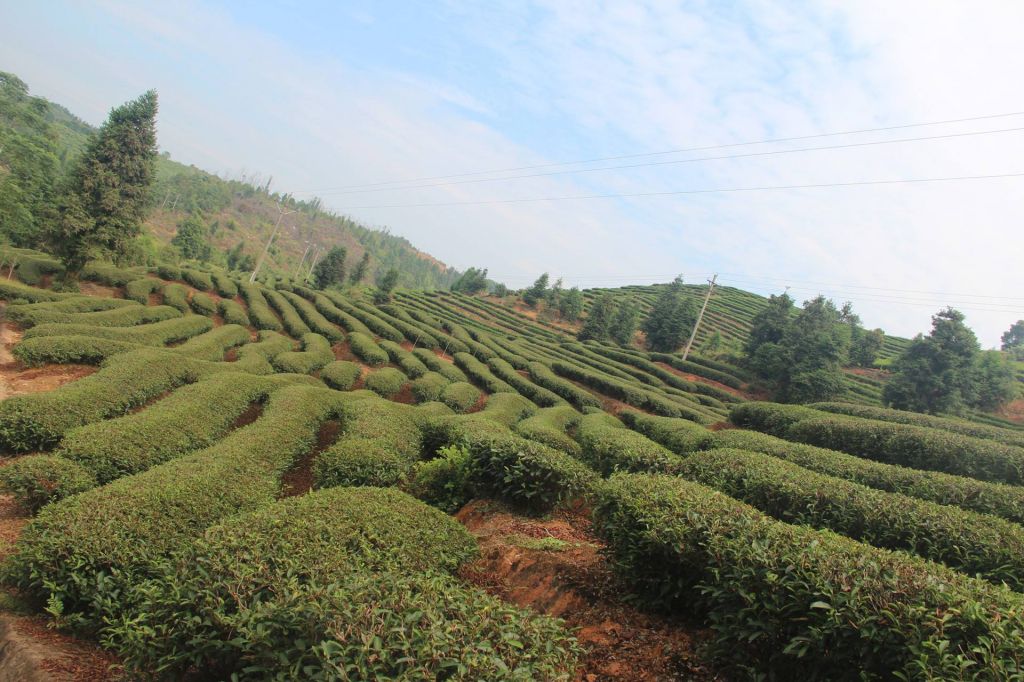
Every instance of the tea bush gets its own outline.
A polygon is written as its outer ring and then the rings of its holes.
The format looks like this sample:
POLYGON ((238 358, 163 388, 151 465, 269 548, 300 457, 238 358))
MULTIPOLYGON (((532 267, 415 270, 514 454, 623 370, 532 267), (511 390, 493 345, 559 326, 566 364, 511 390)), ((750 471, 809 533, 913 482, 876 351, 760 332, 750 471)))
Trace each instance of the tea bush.
POLYGON ((225 323, 230 324, 236 324, 248 328, 251 324, 250 320, 243 307, 234 300, 227 298, 222 298, 218 304, 218 310, 225 323))
POLYGON ((360 377, 362 372, 362 368, 359 364, 348 361, 334 361, 324 366, 320 371, 320 378, 329 386, 334 389, 342 391, 350 391, 360 377))
POLYGON ((714 434, 704 427, 689 420, 676 418, 655 416, 633 411, 623 411, 619 416, 628 427, 667 448, 678 455, 686 455, 692 452, 712 447, 714 434))
POLYGON ((192 311, 188 300, 189 293, 189 289, 181 284, 172 282, 164 285, 163 290, 163 302, 165 306, 170 306, 184 314, 192 311))
POLYGON ((40 454, 21 457, 0 468, 0 488, 12 494, 17 503, 26 511, 34 513, 48 503, 88 490, 96 485, 95 480, 87 470, 79 465, 62 457, 46 454, 40 454))
POLYGON ((430 371, 424 374, 412 382, 412 392, 415 400, 419 403, 440 400, 445 388, 450 384, 449 380, 439 373, 430 371))
POLYGON ((282 323, 270 308, 259 286, 249 283, 242 283, 240 289, 243 297, 246 302, 250 319, 255 327, 262 330, 282 331, 282 323))
POLYGON ((217 303, 212 297, 207 294, 198 291, 193 293, 190 302, 192 310, 198 314, 211 317, 217 313, 217 303))
POLYGON ((370 366, 379 366, 387 364, 388 360, 388 356, 386 352, 380 348, 372 338, 361 333, 357 332, 351 332, 348 337, 350 348, 354 354, 370 366))
POLYGON ((233 298, 238 295, 239 291, 237 283, 226 274, 214 272, 210 274, 213 281, 214 287, 219 295, 225 298, 233 298))
POLYGON ((49 336, 83 336, 157 346, 184 340, 213 329, 213 324, 209 319, 201 316, 190 315, 153 323, 128 327, 98 327, 90 325, 63 323, 49 323, 36 326, 26 331, 23 336, 23 340, 49 336))
POLYGON ((378 344, 381 349, 385 351, 392 361, 399 366, 404 373, 410 378, 415 379, 422 376, 427 373, 428 369, 426 365, 417 357, 397 344, 387 340, 381 340, 378 344))
POLYGON ((605 412, 582 416, 575 435, 581 447, 580 459, 604 476, 620 471, 643 472, 671 472, 680 465, 682 458, 650 439, 627 428, 615 418, 605 412))
POLYGON ((162 281, 158 279, 150 277, 142 277, 131 281, 126 284, 125 293, 126 297, 139 303, 144 305, 148 305, 151 294, 157 293, 161 291, 164 285, 162 281))
POLYGON ((383 397, 387 398, 392 396, 399 392, 407 381, 407 377, 399 370, 391 367, 386 367, 374 371, 368 374, 365 381, 365 387, 383 397))
POLYGON ((213 282, 209 273, 191 269, 181 268, 181 278, 190 285, 203 292, 214 290, 213 282))
POLYGON ((531 362, 528 368, 530 377, 534 382, 558 395, 576 407, 581 410, 586 407, 600 407, 601 403, 596 397, 572 383, 556 376, 549 367, 539 362, 531 362))
POLYGON ((61 364, 79 364, 98 365, 113 355, 138 348, 139 344, 130 342, 84 336, 42 336, 25 339, 14 348, 12 354, 18 361, 28 367, 34 367, 52 363, 61 364))
POLYGON ((468 377, 457 367, 453 364, 442 359, 430 350, 426 349, 417 348, 412 350, 412 354, 424 364, 429 370, 440 373, 447 379, 452 382, 469 382, 468 377))
POLYGON ((465 412, 475 406, 479 401, 483 394, 473 385, 465 382, 453 382, 443 389, 441 396, 441 401, 457 412, 465 412))
POLYGON ((568 404, 539 410, 533 415, 519 422, 514 429, 519 435, 568 453, 578 458, 582 453, 580 445, 567 434, 568 430, 576 427, 582 418, 581 414, 568 404))
POLYGON ((282 293, 269 289, 263 289, 262 293, 265 299, 279 315, 286 331, 295 338, 300 338, 312 331, 305 323, 295 309, 282 293))
MULTIPOLYGON (((540 407, 549 407, 557 405, 563 405, 567 402, 561 397, 553 392, 521 376, 510 363, 499 357, 489 359, 487 364, 497 378, 507 383, 517 392, 531 400, 540 407)), ((524 361, 524 366, 529 364, 524 361)))
POLYGON ((273 358, 272 363, 278 371, 302 374, 308 374, 335 360, 334 355, 329 341, 319 334, 313 333, 308 333, 302 336, 303 351, 290 351, 281 353, 273 358))

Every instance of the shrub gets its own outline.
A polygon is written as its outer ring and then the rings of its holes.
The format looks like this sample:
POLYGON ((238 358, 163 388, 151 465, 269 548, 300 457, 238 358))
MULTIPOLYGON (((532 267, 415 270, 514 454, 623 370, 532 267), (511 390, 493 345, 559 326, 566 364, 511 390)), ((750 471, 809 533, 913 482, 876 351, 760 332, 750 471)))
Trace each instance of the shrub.
POLYGON ((455 353, 454 359, 457 366, 476 384, 489 393, 516 393, 515 389, 507 383, 497 378, 484 364, 468 353, 455 353))
POLYGON ((449 385, 450 381, 437 372, 427 372, 412 382, 412 393, 416 402, 420 403, 440 400, 445 388, 449 385))
POLYGON ((47 301, 57 301, 78 296, 74 294, 60 293, 25 285, 15 281, 0 279, 0 298, 9 301, 25 301, 31 303, 47 301))
POLYGON ((257 343, 250 343, 239 348, 235 362, 231 364, 232 369, 257 374, 270 374, 275 371, 270 362, 279 355, 292 351, 294 343, 290 338, 279 333, 269 330, 261 330, 259 334, 257 343))
POLYGON ((281 331, 282 325, 278 318, 269 307, 260 288, 256 285, 244 282, 241 286, 242 295, 247 304, 249 316, 254 326, 258 329, 263 329, 275 331, 281 331))
POLYGON ((712 446, 714 434, 704 427, 689 420, 676 418, 655 416, 633 411, 623 411, 619 416, 628 427, 667 448, 678 455, 686 455, 697 450, 707 449, 712 446))
POLYGON ((654 360, 666 363, 677 369, 688 373, 715 381, 735 389, 742 388, 742 381, 727 371, 723 371, 709 366, 680 358, 676 356, 662 353, 651 353, 650 357, 654 360))
POLYGON ((388 360, 388 354, 378 346, 371 337, 365 335, 358 332, 351 332, 348 337, 350 347, 353 353, 367 364, 373 366, 379 366, 387 364, 388 360))
POLYGON ((351 315, 337 308, 331 301, 321 294, 315 294, 312 300, 317 310, 329 320, 339 325, 347 332, 357 332, 372 336, 372 331, 360 321, 351 315))
POLYGON ((314 445, 320 424, 337 412, 347 394, 309 386, 291 386, 274 392, 261 419, 233 432, 209 448, 46 506, 22 533, 7 566, 7 580, 30 597, 59 609, 68 623, 93 629, 132 610, 129 588, 151 576, 155 565, 174 551, 188 546, 208 527, 230 516, 272 503, 279 491, 281 474, 314 445))
POLYGON ((150 277, 142 277, 128 282, 125 289, 125 294, 127 298, 144 305, 148 305, 151 294, 159 292, 163 286, 163 282, 158 279, 150 277))
POLYGON ((309 333, 302 336, 303 352, 291 351, 281 353, 273 358, 272 363, 278 371, 302 374, 308 374, 320 368, 334 360, 334 355, 329 341, 319 334, 309 333))
POLYGON ((540 407, 548 407, 565 404, 565 400, 553 392, 530 381, 522 376, 506 361, 498 357, 488 360, 488 366, 498 378, 513 387, 515 391, 531 400, 540 407))
POLYGON ((397 369, 389 367, 385 367, 372 372, 366 377, 365 384, 366 388, 385 398, 392 396, 400 391, 408 379, 402 372, 397 369))
POLYGON ((397 344, 393 342, 385 340, 381 340, 378 344, 381 349, 385 351, 393 362, 399 366, 408 377, 415 379, 424 375, 428 370, 426 365, 417 357, 397 344))
POLYGON ((20 280, 26 284, 33 285, 41 285, 44 276, 64 272, 64 267, 60 262, 45 255, 37 255, 23 254, 18 257, 16 270, 20 280))
POLYGON ((318 456, 313 465, 312 471, 314 488, 324 488, 337 486, 372 486, 383 487, 394 486, 401 482, 412 466, 411 462, 374 440, 361 438, 346 438, 318 456))
POLYGON ((691 455, 677 467, 677 474, 716 489, 783 521, 829 529, 878 547, 906 550, 971 574, 977 574, 995 582, 1003 581, 1019 590, 1024 584, 1024 528, 1005 520, 919 500, 899 494, 879 491, 847 481, 807 470, 797 465, 762 454, 739 450, 712 450, 691 455))
POLYGON ((320 372, 320 378, 329 386, 334 389, 342 391, 350 391, 362 373, 362 368, 359 364, 348 361, 334 361, 324 366, 320 372))
POLYGON ((944 505, 952 505, 980 513, 991 514, 1019 523, 1024 523, 1024 487, 979 481, 971 478, 930 471, 923 471, 873 461, 836 451, 799 443, 795 443, 757 432, 733 429, 713 433, 714 448, 735 448, 763 453, 786 460, 810 470, 852 481, 876 489, 903 494, 944 505))
POLYGON ((140 277, 140 269, 123 269, 108 263, 90 262, 82 269, 80 275, 81 279, 98 282, 113 287, 121 287, 140 277))
POLYGON ((191 311, 188 299, 189 289, 181 284, 172 282, 164 285, 163 290, 163 301, 166 306, 170 306, 183 313, 187 313, 191 311))
POLYGON ((70 314, 111 310, 128 306, 137 306, 136 302, 130 300, 99 297, 72 297, 61 300, 7 306, 6 317, 24 326, 32 326, 39 323, 50 322, 47 317, 63 314, 70 314))
POLYGON ((664 397, 634 384, 630 384, 605 374, 592 371, 577 365, 556 361, 552 365, 552 370, 557 374, 582 383, 604 394, 620 400, 634 407, 651 411, 663 416, 676 417, 684 416, 683 409, 677 404, 664 397))
POLYGON ((405 339, 402 333, 376 315, 366 310, 353 305, 338 293, 329 291, 323 293, 337 309, 356 319, 375 334, 386 339, 399 343, 405 339))
POLYGON ((597 478, 588 467, 569 455, 539 443, 510 435, 473 439, 467 444, 470 457, 470 484, 476 495, 494 497, 530 513, 543 513, 578 498, 588 492, 597 478))
POLYGON ((571 679, 575 648, 555 621, 510 608, 476 590, 462 588, 446 574, 476 553, 474 540, 457 522, 393 489, 337 488, 279 502, 265 509, 235 518, 209 531, 203 539, 162 566, 158 579, 147 584, 137 620, 126 620, 112 631, 110 640, 136 670, 159 669, 176 677, 193 668, 214 672, 220 677, 289 678, 297 670, 306 679, 571 679))
POLYGON ((419 457, 422 440, 420 430, 415 417, 416 409, 412 407, 388 402, 366 393, 370 397, 358 398, 354 396, 342 409, 341 414, 343 432, 346 437, 356 437, 374 441, 411 462, 419 457))
POLYGON ((583 416, 577 429, 576 438, 582 448, 581 460, 606 477, 617 471, 646 472, 669 472, 678 466, 682 459, 664 447, 640 434, 626 428, 616 419, 605 412, 583 416))
POLYGON ((25 366, 34 367, 52 363, 61 364, 79 364, 98 365, 113 355, 140 347, 135 343, 83 336, 46 336, 25 339, 13 349, 12 355, 25 366))
POLYGON ((182 279, 189 284, 199 290, 204 292, 213 290, 214 286, 209 273, 190 269, 182 268, 181 273, 182 279))
POLYGON ((134 302, 125 301, 126 305, 99 311, 78 313, 39 309, 22 315, 18 322, 27 327, 44 323, 66 323, 105 327, 123 327, 162 321, 180 316, 179 311, 167 306, 141 306, 134 302))
POLYGON ((416 463, 413 468, 407 486, 410 494, 448 514, 454 514, 472 499, 473 494, 470 482, 470 454, 464 447, 454 446, 440 448, 436 457, 430 460, 416 463))
POLYGON ((752 429, 780 437, 784 437, 790 426, 801 420, 825 416, 819 411, 797 405, 788 405, 768 402, 752 401, 733 406, 730 411, 729 418, 732 423, 740 427, 752 429))
POLYGON ((24 456, 0 468, 0 487, 12 494, 22 508, 33 514, 48 503, 89 489, 97 485, 89 472, 74 462, 54 455, 41 454, 24 456))
POLYGON ((877 549, 832 533, 776 522, 750 507, 700 485, 674 477, 622 473, 598 490, 594 510, 595 528, 606 541, 614 566, 647 601, 667 610, 687 609, 706 619, 714 631, 715 652, 744 670, 781 679, 848 679, 855 675, 865 678, 947 679, 954 678, 1001 679, 1017 669, 1024 625, 1024 600, 1017 594, 909 555, 877 549))
POLYGON ((452 382, 469 382, 468 377, 457 367, 451 363, 443 360, 430 350, 418 348, 412 351, 412 354, 422 362, 425 366, 431 370, 441 374, 447 379, 452 382))
POLYGON ((251 324, 250 320, 243 307, 234 300, 228 298, 224 298, 219 301, 218 309, 225 323, 230 324, 236 324, 248 328, 251 324))
POLYGON ((327 338, 333 343, 338 342, 344 339, 344 334, 322 314, 310 302, 299 296, 290 292, 279 292, 292 305, 309 328, 327 338))
POLYGON ((533 403, 521 395, 514 393, 500 393, 489 397, 487 403, 479 413, 480 416, 498 422, 510 427, 520 420, 533 414, 537 409, 533 403))
POLYGON ((576 426, 583 416, 571 406, 563 405, 539 410, 534 415, 523 420, 515 425, 515 431, 522 436, 568 453, 578 458, 582 453, 580 445, 567 434, 567 430, 576 426))
POLYGON ((531 379, 539 385, 549 390, 563 398, 580 410, 588 406, 600 407, 600 401, 590 393, 556 376, 549 367, 539 362, 531 362, 528 369, 531 379))
POLYGON ((269 289, 264 289, 262 292, 266 300, 279 314, 285 329, 292 337, 299 338, 311 332, 309 328, 295 309, 282 293, 269 289))
POLYGON ((473 385, 465 382, 453 382, 443 389, 440 400, 457 412, 465 412, 475 406, 479 401, 482 395, 480 391, 473 385))
POLYGON ((217 313, 217 302, 210 296, 204 293, 198 291, 193 293, 190 303, 193 310, 198 314, 211 317, 217 313))
POLYGON ((23 343, 30 339, 54 336, 83 336, 157 346, 184 340, 213 329, 213 323, 206 317, 191 315, 154 323, 129 327, 99 327, 83 324, 49 323, 36 326, 26 331, 23 337, 23 343))
POLYGON ((214 286, 219 295, 226 298, 233 298, 238 295, 238 284, 226 274, 216 273, 210 273, 214 286))
POLYGON ((173 351, 195 359, 215 362, 222 361, 227 349, 247 343, 250 339, 250 334, 246 328, 236 325, 222 325, 203 334, 194 337, 173 349, 173 351))
POLYGON ((162 280, 182 280, 182 275, 181 270, 177 266, 165 264, 162 264, 157 267, 157 273, 162 280))

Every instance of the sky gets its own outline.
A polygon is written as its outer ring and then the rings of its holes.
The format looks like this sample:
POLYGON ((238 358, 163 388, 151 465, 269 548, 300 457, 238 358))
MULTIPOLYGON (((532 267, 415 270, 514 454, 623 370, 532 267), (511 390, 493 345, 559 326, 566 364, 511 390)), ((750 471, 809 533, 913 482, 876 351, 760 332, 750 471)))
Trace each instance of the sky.
POLYGON ((663 1, 315 2, 81 2, 0 0, 0 69, 16 73, 38 94, 63 104, 88 122, 100 124, 111 107, 154 87, 160 92, 159 143, 174 158, 222 175, 273 176, 272 188, 302 197, 321 196, 327 207, 410 239, 413 244, 460 270, 477 265, 514 288, 527 285, 544 271, 582 288, 668 281, 677 274, 697 284, 716 272, 720 283, 766 294, 787 290, 799 302, 819 294, 852 302, 867 326, 906 336, 929 331, 931 315, 948 305, 960 308, 986 348, 1024 314, 1024 94, 1018 83, 1024 68, 1024 2, 691 2, 663 1))

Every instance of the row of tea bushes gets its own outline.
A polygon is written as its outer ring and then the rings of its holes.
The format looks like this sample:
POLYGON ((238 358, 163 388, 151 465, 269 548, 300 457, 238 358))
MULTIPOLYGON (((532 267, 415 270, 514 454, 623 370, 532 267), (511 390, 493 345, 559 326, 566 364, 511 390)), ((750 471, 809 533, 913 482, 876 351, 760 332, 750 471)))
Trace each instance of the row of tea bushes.
POLYGON ((243 306, 233 299, 227 298, 223 298, 219 301, 217 309, 226 324, 235 324, 248 327, 252 324, 243 306))
POLYGON ((258 329, 264 330, 281 331, 283 327, 280 320, 270 307, 263 294, 263 289, 255 284, 243 283, 240 287, 242 296, 247 305, 249 318, 254 326, 258 329))
POLYGON ((531 362, 528 367, 530 377, 535 383, 559 396, 580 410, 590 407, 599 408, 601 403, 595 396, 572 383, 556 376, 548 366, 540 362, 531 362))
POLYGON ((293 306, 303 320, 312 331, 325 337, 333 343, 339 342, 344 339, 344 334, 322 314, 318 311, 314 305, 304 298, 290 292, 279 292, 293 306))
MULTIPOLYGON (((495 357, 488 360, 487 365, 496 377, 512 387, 515 391, 531 400, 540 407, 548 407, 566 404, 565 400, 553 392, 533 382, 519 374, 509 362, 499 357, 495 357)), ((530 364, 524 361, 524 366, 530 364)))
MULTIPOLYGON (((175 308, 167 306, 143 306, 131 301, 126 301, 119 299, 105 299, 113 301, 117 300, 126 305, 89 312, 67 312, 45 308, 38 308, 19 316, 17 307, 11 307, 11 317, 25 327, 30 327, 37 324, 52 323, 81 324, 102 327, 122 327, 152 323, 179 317, 181 313, 175 308)), ((73 301, 51 303, 32 304, 36 306, 69 306, 73 301)))
POLYGON ((403 372, 411 378, 415 379, 427 373, 428 369, 426 365, 415 355, 394 342, 383 339, 377 343, 381 349, 385 351, 393 363, 399 366, 403 372))
POLYGON ((84 324, 50 323, 38 325, 26 331, 23 336, 23 340, 51 336, 84 336, 128 342, 145 345, 160 346, 185 340, 213 329, 213 324, 208 318, 190 315, 149 324, 127 327, 98 327, 84 324))
POLYGON ((312 331, 306 324, 298 313, 289 301, 282 293, 271 289, 263 289, 262 293, 265 299, 270 305, 279 315, 285 330, 290 335, 295 338, 301 338, 312 331))
POLYGON ((302 336, 303 351, 288 351, 275 356, 271 362, 278 371, 301 374, 308 374, 334 361, 334 354, 329 341, 319 334, 313 333, 307 333, 302 336))
POLYGON ((441 374, 450 381, 455 382, 469 382, 468 377, 457 367, 453 364, 442 359, 429 349, 417 348, 410 352, 418 359, 430 370, 441 374))
POLYGON ((575 436, 581 447, 580 459, 596 471, 605 476, 621 471, 642 472, 672 472, 683 462, 680 457, 654 441, 626 427, 617 418, 602 412, 584 416, 580 419, 575 436))
POLYGON ((489 393, 516 393, 514 388, 494 375, 488 367, 469 353, 455 353, 454 358, 455 364, 469 377, 471 381, 489 393))
POLYGON ((575 429, 582 418, 582 414, 569 405, 561 405, 538 410, 535 414, 517 423, 514 430, 523 437, 536 441, 565 452, 578 458, 582 455, 581 447, 568 433, 571 429, 575 429))
POLYGON ((353 354, 354 354, 366 364, 372 366, 382 366, 388 363, 389 357, 387 353, 377 345, 373 338, 359 332, 350 332, 348 336, 349 347, 353 354))

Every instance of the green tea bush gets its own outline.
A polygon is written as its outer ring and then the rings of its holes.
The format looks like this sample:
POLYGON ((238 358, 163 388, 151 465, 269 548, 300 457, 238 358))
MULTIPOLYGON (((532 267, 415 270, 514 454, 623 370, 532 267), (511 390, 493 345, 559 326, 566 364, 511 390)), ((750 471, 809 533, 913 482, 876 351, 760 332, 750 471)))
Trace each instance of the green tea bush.
POLYGON ((166 280, 182 280, 182 274, 181 269, 176 266, 167 264, 162 264, 157 266, 156 272, 161 279, 166 280))
POLYGON ((308 374, 334 361, 334 354, 329 341, 319 334, 308 333, 302 336, 303 351, 294 351, 284 352, 272 358, 272 363, 278 371, 302 374, 308 374))
POLYGON ((429 370, 440 373, 451 382, 469 382, 468 378, 460 369, 450 362, 443 360, 430 350, 419 348, 412 350, 412 354, 424 364, 429 370))
POLYGON ((33 514, 48 503, 85 491, 95 486, 96 482, 87 470, 75 463, 61 457, 46 454, 23 456, 0 468, 0 488, 12 494, 17 503, 25 510, 33 514))
POLYGON ((366 397, 355 396, 346 403, 341 410, 342 431, 345 437, 356 437, 375 441, 384 447, 410 461, 417 459, 421 450, 422 438, 415 415, 417 411, 414 407, 388 402, 366 392, 366 397))
POLYGON ((681 371, 712 380, 735 389, 741 388, 743 382, 738 378, 727 371, 723 371, 669 354, 659 353, 651 353, 651 359, 668 364, 681 371))
POLYGON ((82 324, 48 323, 35 326, 25 332, 22 343, 30 339, 54 336, 82 336, 141 344, 159 346, 184 340, 206 332, 214 327, 210 319, 201 316, 189 315, 159 322, 129 327, 99 327, 82 324))
POLYGON ((183 285, 171 281, 163 286, 163 301, 165 306, 170 306, 183 313, 191 312, 191 308, 188 299, 189 289, 183 285))
POLYGON ((262 293, 267 302, 279 313, 285 329, 290 335, 296 338, 300 338, 312 331, 305 323, 295 309, 282 293, 269 289, 263 289, 262 293))
POLYGON ((944 505, 950 505, 985 514, 992 514, 1024 525, 1024 487, 979 481, 971 478, 930 471, 924 471, 877 462, 841 452, 788 441, 754 431, 732 429, 713 433, 713 448, 734 448, 764 453, 791 462, 806 469, 852 481, 875 489, 902 494, 944 505))
POLYGON ((489 397, 485 406, 479 413, 480 416, 503 424, 509 428, 524 418, 528 417, 537 411, 537 407, 526 398, 516 393, 499 393, 489 397))
POLYGON ((158 279, 150 277, 142 277, 131 281, 126 284, 125 290, 125 294, 128 299, 133 300, 144 305, 148 305, 151 295, 161 291, 164 285, 162 281, 158 279))
POLYGON ((689 420, 676 418, 655 416, 633 411, 623 411, 619 416, 628 427, 667 448, 678 455, 686 455, 697 450, 703 450, 712 447, 714 434, 704 427, 689 420))
POLYGON ((331 301, 321 294, 317 293, 311 298, 317 310, 325 317, 329 320, 340 326, 347 332, 357 332, 372 336, 373 332, 365 325, 360 321, 351 315, 337 308, 331 301))
POLYGON ((378 346, 372 338, 359 332, 351 332, 348 337, 350 348, 355 355, 368 365, 373 366, 379 366, 387 364, 388 360, 388 354, 378 346))
POLYGON ((120 268, 109 263, 91 262, 82 269, 80 275, 81 279, 100 283, 113 287, 122 287, 141 276, 145 270, 120 268))
POLYGON ((510 429, 502 423, 488 419, 478 414, 439 416, 421 421, 418 425, 421 433, 421 452, 428 457, 433 457, 445 447, 457 447, 468 448, 471 443, 484 440, 508 437, 512 435, 510 429))
POLYGON ((265 330, 282 331, 282 324, 270 308, 266 301, 261 288, 254 284, 243 283, 240 288, 243 297, 247 303, 249 316, 254 326, 258 329, 265 330))
POLYGON ((472 499, 473 491, 470 482, 470 455, 467 449, 457 446, 441 447, 433 459, 415 463, 406 486, 409 493, 430 505, 448 514, 454 514, 472 499))
POLYGON ((601 403, 596 397, 572 383, 556 376, 549 367, 539 362, 531 362, 528 369, 530 377, 534 382, 560 396, 580 410, 588 406, 600 407, 601 403))
POLYGON ((338 309, 355 318, 371 330, 373 334, 400 344, 404 339, 402 333, 373 313, 365 309, 357 307, 336 292, 327 291, 323 293, 338 309))
POLYGON ((198 314, 211 317, 217 313, 217 301, 207 294, 198 291, 193 293, 190 303, 192 310, 198 314))
POLYGON ((482 395, 480 391, 473 385, 465 382, 453 382, 443 389, 441 396, 441 401, 457 412, 463 413, 475 406, 479 401, 482 395))
POLYGON ((99 365, 108 358, 116 354, 139 348, 140 344, 85 336, 46 336, 25 339, 14 348, 12 355, 26 367, 35 367, 47 364, 78 364, 99 365))
POLYGON ((317 457, 312 468, 313 482, 314 488, 326 488, 338 486, 363 486, 386 487, 398 485, 412 467, 412 463, 375 440, 355 437, 343 439, 317 457))
POLYGON ((327 385, 334 389, 342 391, 350 391, 361 375, 363 369, 359 364, 348 361, 334 361, 321 368, 320 377, 327 385))
POLYGON ((72 297, 57 301, 32 303, 8 306, 6 316, 13 321, 25 326, 29 326, 50 321, 46 317, 55 314, 68 314, 111 310, 128 306, 138 306, 136 302, 130 300, 100 297, 72 297))
POLYGON ((680 406, 666 398, 634 384, 630 384, 602 373, 598 373, 574 364, 556 361, 550 366, 556 374, 584 384, 604 394, 622 401, 636 408, 651 411, 663 416, 680 417, 684 414, 680 406))
POLYGON ((64 267, 59 261, 44 255, 37 255, 21 254, 17 261, 16 271, 19 279, 27 285, 41 285, 44 277, 48 275, 56 275, 64 272, 64 267))
POLYGON ((230 324, 236 324, 245 327, 249 327, 251 323, 249 318, 242 306, 234 300, 227 298, 222 298, 218 304, 218 310, 225 323, 230 324))
POLYGON ((479 386, 489 393, 516 393, 515 389, 507 383, 497 378, 484 364, 468 353, 455 353, 454 358, 455 364, 469 377, 471 381, 479 386))
POLYGON ((214 287, 219 295, 225 298, 234 298, 239 292, 237 283, 226 274, 214 272, 211 275, 214 287))
POLYGON ((779 437, 785 437, 790 426, 802 420, 826 416, 822 412, 803 406, 756 401, 752 401, 733 406, 730 411, 729 418, 732 423, 738 426, 763 432, 779 437))
POLYGON ((420 403, 440 400, 445 388, 449 385, 450 381, 442 375, 436 372, 428 372, 413 381, 411 387, 413 396, 417 403, 420 403))
POLYGON ((24 529, 5 568, 8 583, 24 591, 26 595, 59 611, 67 623, 93 630, 133 611, 132 587, 152 576, 156 565, 174 551, 187 547, 207 528, 228 517, 270 504, 278 496, 281 474, 314 446, 320 425, 335 414, 348 394, 310 386, 291 386, 274 391, 261 418, 233 432, 210 447, 43 507, 39 515, 24 529))
POLYGON ((14 281, 0 279, 0 298, 9 301, 24 301, 30 303, 34 303, 48 301, 57 301, 69 298, 77 298, 77 294, 59 293, 44 289, 40 289, 14 281))
POLYGON ((575 435, 581 447, 580 459, 602 475, 607 476, 619 471, 642 472, 671 472, 682 462, 682 458, 650 439, 627 428, 615 418, 605 412, 582 416, 575 435))
POLYGON ((519 374, 511 364, 499 357, 488 359, 488 366, 499 380, 503 381, 514 388, 517 392, 531 400, 540 407, 548 407, 565 404, 565 400, 553 392, 532 382, 519 374))
POLYGON ((597 478, 587 466, 569 455, 540 443, 510 435, 473 439, 468 444, 470 459, 470 484, 476 495, 493 497, 530 513, 543 513, 583 496, 591 489, 597 478))
POLYGON ((333 343, 339 342, 344 339, 344 334, 322 314, 318 311, 314 305, 302 297, 290 292, 279 292, 291 304, 311 330, 327 338, 333 343))
POLYGON ((250 339, 249 331, 245 328, 238 325, 222 325, 203 334, 193 337, 172 350, 194 359, 215 362, 223 360, 225 352, 229 349, 247 343, 250 339))
POLYGON ((427 373, 428 369, 426 365, 417 357, 397 344, 387 340, 381 340, 378 344, 381 349, 385 351, 393 362, 398 365, 407 376, 413 379, 420 377, 427 373))
POLYGON ((195 288, 204 292, 214 290, 214 285, 209 273, 196 270, 183 268, 181 274, 183 280, 195 288))
POLYGON ((481 592, 462 587, 446 574, 477 553, 474 540, 456 521, 393 489, 335 488, 276 503, 263 510, 238 517, 210 530, 200 542, 161 566, 160 577, 144 586, 138 617, 110 630, 109 642, 125 656, 131 668, 142 671, 158 669, 175 677, 195 668, 236 679, 283 679, 298 676, 307 679, 446 679, 450 680, 571 679, 576 648, 555 621, 505 606, 481 592))
MULTIPOLYGON (((84 312, 78 313, 39 309, 23 314, 17 321, 25 327, 46 323, 59 323, 82 324, 103 327, 120 327, 144 324, 180 317, 180 313, 174 308, 167 306, 143 306, 131 301, 122 301, 128 305, 92 312, 84 312)), ((52 305, 60 305, 66 302, 61 302, 52 305)), ((33 304, 37 305, 50 305, 52 304, 33 304)))
POLYGON ((383 397, 387 398, 392 396, 399 392, 407 381, 407 377, 399 370, 391 367, 386 367, 374 371, 368 374, 365 381, 365 387, 383 397))
POLYGON ((255 403, 263 402, 275 390, 287 385, 287 380, 274 377, 260 377, 237 373, 225 373, 212 376, 178 389, 168 396, 139 412, 82 426, 67 433, 56 453, 88 470, 100 485, 121 477, 141 472, 169 460, 178 458, 211 445, 231 429, 236 419, 255 403))
POLYGON ((597 490, 593 513, 595 528, 607 544, 613 565, 647 602, 667 611, 686 610, 707 621, 714 634, 714 653, 749 676, 757 674, 780 680, 839 679, 1010 679, 1018 672, 1024 637, 1024 600, 1020 595, 907 554, 878 549, 835 534, 778 522, 750 507, 706 487, 674 476, 619 474, 597 490))
POLYGON ((437 331, 426 328, 400 309, 392 305, 381 305, 373 312, 388 324, 398 330, 408 340, 418 346, 431 349, 438 348, 441 344, 435 335, 437 331))
POLYGON ((854 483, 804 469, 800 466, 759 453, 722 449, 696 453, 678 465, 676 473, 747 503, 781 521, 828 529, 878 547, 905 550, 972 575, 976 574, 995 582, 1004 581, 1018 591, 1024 584, 1024 528, 1006 520, 920 500, 896 493, 883 492, 854 483))
POLYGON ((567 431, 577 426, 582 418, 581 414, 570 405, 562 405, 542 409, 515 425, 514 429, 519 435, 568 453, 578 458, 583 454, 580 445, 568 435, 567 431))

